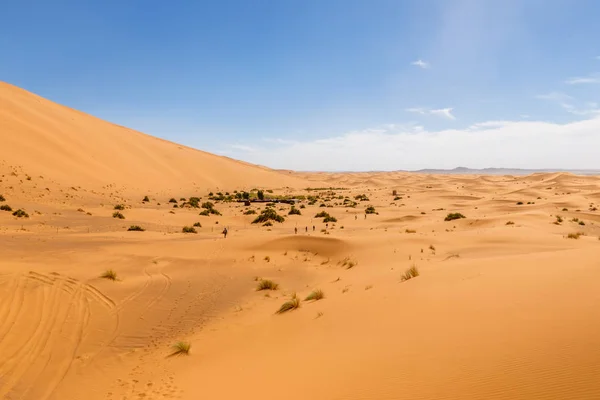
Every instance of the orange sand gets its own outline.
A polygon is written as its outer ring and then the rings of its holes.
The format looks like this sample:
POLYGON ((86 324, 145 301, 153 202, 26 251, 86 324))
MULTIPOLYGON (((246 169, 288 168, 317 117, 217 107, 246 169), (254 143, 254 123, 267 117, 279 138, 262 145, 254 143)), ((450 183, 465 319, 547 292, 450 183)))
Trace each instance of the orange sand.
POLYGON ((53 103, 9 85, 0 83, 0 193, 10 207, 27 211, 30 218, 19 218, 0 210, 0 398, 7 399, 351 399, 600 399, 600 289, 600 197, 600 178, 557 173, 526 176, 454 176, 383 173, 314 174, 278 172, 183 147, 119 127, 53 103), (322 196, 313 206, 303 200, 302 216, 287 216, 289 204, 275 207, 287 220, 270 228, 250 224, 255 215, 245 215, 243 204, 214 202, 222 216, 200 216, 195 208, 174 208, 168 199, 195 196, 207 201, 209 191, 249 190, 255 188, 273 189, 275 194, 322 196), (274 313, 294 292, 303 300, 315 288, 323 290, 326 298, 315 302, 301 301, 301 308, 279 315, 274 313), (279 289, 268 293, 256 291, 256 276, 277 281, 279 289), (190 356, 169 357, 177 340, 192 344, 190 356), (353 198, 364 193, 370 200, 345 208, 338 196, 353 198), (327 226, 313 215, 324 210, 339 220, 327 226), (401 275, 414 264, 421 275, 403 282, 401 275), (111 218, 115 204, 125 204, 123 220, 111 218), (118 281, 98 278, 107 268, 117 271, 118 281), (449 212, 461 212, 466 218, 445 223, 444 218, 449 212), (200 222, 197 234, 182 234, 181 228, 200 222), (345 189, 309 192, 303 188, 331 186, 345 189), (373 205, 378 213, 363 217, 366 205, 373 205), (141 225, 146 232, 127 232, 130 225, 141 225), (576 231, 584 234, 578 240, 565 238, 576 231), (229 226, 230 235, 224 240, 219 232, 229 226), (558 214, 564 222, 554 225, 558 214))

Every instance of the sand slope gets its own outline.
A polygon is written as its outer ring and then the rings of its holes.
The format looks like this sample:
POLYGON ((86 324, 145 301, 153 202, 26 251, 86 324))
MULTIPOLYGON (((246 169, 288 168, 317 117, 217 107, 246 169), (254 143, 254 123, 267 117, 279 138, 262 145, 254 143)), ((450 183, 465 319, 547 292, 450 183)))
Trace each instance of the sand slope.
POLYGON ((214 155, 162 140, 106 122, 86 114, 57 104, 11 85, 0 82, 0 159, 12 166, 21 166, 30 175, 41 175, 55 179, 63 184, 71 186, 109 183, 142 189, 189 186, 205 188, 263 186, 275 187, 303 185, 300 180, 260 167, 214 155))

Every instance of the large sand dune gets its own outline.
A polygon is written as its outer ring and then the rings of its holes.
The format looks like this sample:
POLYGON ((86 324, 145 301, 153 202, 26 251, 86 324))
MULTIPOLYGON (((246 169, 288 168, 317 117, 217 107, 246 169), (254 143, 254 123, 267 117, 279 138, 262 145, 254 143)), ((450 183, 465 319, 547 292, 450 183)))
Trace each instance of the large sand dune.
POLYGON ((404 173, 280 173, 182 147, 122 128, 55 104, 8 85, 0 85, 0 185, 1 205, 26 211, 29 218, 0 212, 0 398, 13 400, 236 399, 283 399, 366 400, 377 399, 600 400, 600 289, 600 178, 560 173, 542 173, 528 176, 434 175, 404 173), (277 203, 275 210, 287 219, 270 227, 251 222, 266 206, 211 200, 222 215, 199 216, 201 209, 186 206, 183 199, 196 194, 204 202, 216 185, 224 192, 254 187, 274 189, 272 195, 307 196, 297 207, 302 215, 287 215, 291 206, 277 203), (301 307, 281 314, 274 313, 295 293, 301 307), (180 341, 191 343, 189 355, 173 356, 173 345, 180 341), (262 278, 279 284, 277 290, 256 291, 262 278), (303 300, 315 289, 323 290, 323 300, 303 300), (324 210, 338 221, 326 223, 315 215, 324 210), (413 266, 420 274, 406 281, 401 278, 413 266), (116 281, 99 277, 108 270, 116 271, 116 281), (466 218, 444 221, 449 213, 462 213, 466 218), (181 228, 195 224, 197 233, 183 234, 181 228), (301 188, 333 186, 335 190, 307 190, 301 188), (226 240, 220 233, 224 225, 230 229, 226 240), (368 205, 374 206, 375 214, 364 214, 368 205), (146 231, 127 231, 134 224, 146 231), (118 210, 125 219, 112 218, 118 210))
POLYGON ((263 186, 301 186, 301 181, 284 174, 238 161, 218 156, 152 137, 136 131, 109 123, 78 111, 57 104, 16 87, 0 82, 0 133, 1 137, 0 158, 10 165, 24 167, 28 174, 47 176, 67 185, 115 184, 138 189, 195 187, 206 188, 263 186))

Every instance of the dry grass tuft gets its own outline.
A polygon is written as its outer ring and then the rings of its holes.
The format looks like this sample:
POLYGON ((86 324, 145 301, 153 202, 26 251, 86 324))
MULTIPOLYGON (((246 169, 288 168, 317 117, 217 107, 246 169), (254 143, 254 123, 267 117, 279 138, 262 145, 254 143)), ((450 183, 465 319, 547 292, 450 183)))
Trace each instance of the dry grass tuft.
POLYGON ((412 267, 405 271, 401 278, 401 281, 406 281, 418 276, 419 276, 419 272, 416 266, 414 264, 412 267))
POLYGON ((113 280, 111 281, 116 281, 117 279, 117 274, 114 270, 110 269, 106 271, 99 277, 106 279, 113 280))
POLYGON ((283 304, 277 311, 276 314, 281 314, 289 311, 294 310, 300 307, 300 300, 298 299, 296 294, 294 292, 291 299, 283 304))
POLYGON ((567 236, 568 239, 579 239, 579 237, 584 235, 584 233, 582 232, 576 232, 574 233, 569 233, 567 236))
POLYGON ((257 287, 256 291, 269 290, 277 290, 279 285, 276 283, 270 280, 261 279, 258 284, 257 287))
POLYGON ((173 351, 170 356, 189 355, 191 347, 191 343, 182 341, 181 341, 179 342, 178 342, 172 346, 173 351))
POLYGON ((322 290, 318 289, 317 289, 313 291, 305 298, 305 301, 312 301, 312 300, 316 301, 324 298, 324 293, 322 290))

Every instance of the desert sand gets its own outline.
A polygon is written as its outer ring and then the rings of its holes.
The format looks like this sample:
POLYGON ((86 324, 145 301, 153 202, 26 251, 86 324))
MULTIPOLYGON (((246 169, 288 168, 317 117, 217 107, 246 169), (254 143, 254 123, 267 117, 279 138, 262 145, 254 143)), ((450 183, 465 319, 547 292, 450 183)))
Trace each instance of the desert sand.
POLYGON ((275 171, 184 147, 105 122, 0 82, 0 205, 13 211, 0 211, 0 399, 308 399, 600 399, 600 177, 545 172, 528 176, 436 175, 401 173, 301 173, 275 171), (266 198, 295 198, 301 215, 288 215, 291 205, 278 203, 270 208, 286 219, 268 226, 251 223, 268 205, 218 199, 244 192, 254 196, 262 189, 266 198), (278 309, 295 294, 300 307, 277 314, 278 309), (278 284, 277 290, 256 290, 262 279, 278 284), (218 213, 200 215, 209 200, 218 213), (189 352, 175 353, 179 341, 190 345, 189 352), (324 211, 338 221, 326 222, 315 215, 324 211), (305 300, 314 290, 322 291, 323 299, 305 300), (449 213, 461 213, 464 218, 445 221, 449 213), (114 280, 100 277, 109 270, 115 272, 114 280), (181 232, 197 223, 194 234, 181 232), (189 199, 200 197, 198 209, 189 199), (12 215, 21 208, 28 216, 12 215), (145 231, 127 231, 133 225, 145 231))

